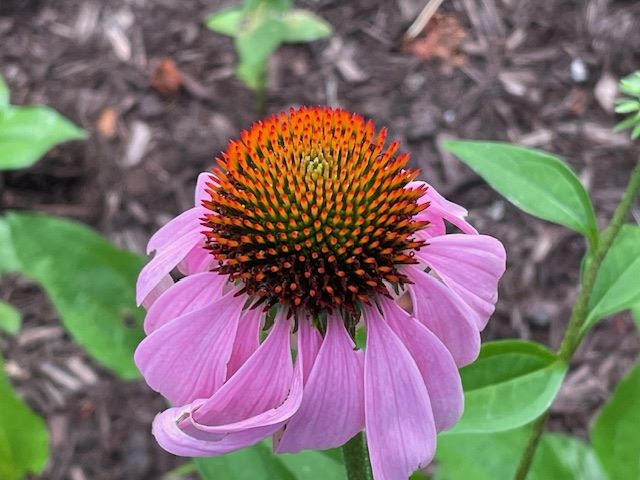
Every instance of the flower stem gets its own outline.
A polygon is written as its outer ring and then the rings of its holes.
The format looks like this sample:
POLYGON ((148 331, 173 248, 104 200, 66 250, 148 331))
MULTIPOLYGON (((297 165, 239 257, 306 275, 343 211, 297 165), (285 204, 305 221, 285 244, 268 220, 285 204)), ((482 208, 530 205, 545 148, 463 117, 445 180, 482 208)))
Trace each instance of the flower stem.
MULTIPOLYGON (((606 255, 623 225, 632 206, 634 198, 640 189, 640 161, 634 169, 622 199, 616 209, 608 227, 602 234, 595 250, 592 254, 590 263, 586 267, 582 284, 560 347, 557 353, 559 357, 568 364, 583 338, 581 328, 589 313, 588 307, 599 269, 606 255)), ((534 422, 528 443, 523 453, 514 480, 525 480, 530 468, 547 420, 550 414, 548 410, 534 422)))
POLYGON ((369 459, 367 446, 362 432, 360 432, 345 444, 342 448, 348 480, 372 480, 372 474, 369 459))

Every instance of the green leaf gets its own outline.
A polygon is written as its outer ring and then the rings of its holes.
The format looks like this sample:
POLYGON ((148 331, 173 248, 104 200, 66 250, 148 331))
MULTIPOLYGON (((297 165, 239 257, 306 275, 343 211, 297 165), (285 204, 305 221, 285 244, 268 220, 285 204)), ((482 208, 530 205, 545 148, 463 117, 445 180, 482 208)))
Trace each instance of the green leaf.
POLYGON ((453 435, 445 433, 438 436, 436 459, 438 466, 435 476, 435 480, 486 480, 509 479, 513 478, 517 468, 519 458, 526 445, 529 427, 488 434, 467 434, 453 435))
POLYGON ((253 446, 224 456, 193 459, 203 480, 216 480, 220 479, 229 480, 314 480, 321 478, 325 480, 345 480, 344 467, 328 455, 317 451, 306 451, 296 454, 274 455, 267 441, 263 442, 253 446))
POLYGON ((263 90, 266 84, 268 59, 283 41, 290 42, 307 42, 328 36, 331 32, 331 26, 319 17, 305 10, 292 9, 292 2, 288 0, 245 0, 242 6, 236 6, 224 9, 208 17, 206 24, 208 28, 219 33, 231 36, 235 39, 235 46, 239 59, 235 74, 250 88, 257 91, 263 90))
POLYGON ((0 301, 0 330, 3 330, 8 333, 15 335, 19 331, 21 324, 21 315, 19 311, 10 305, 6 303, 0 301))
POLYGON ((5 375, 2 359, 0 357, 0 478, 4 480, 21 480, 26 473, 40 474, 43 470, 49 457, 48 434, 44 421, 30 410, 14 393, 5 375))
POLYGON ((461 370, 465 399, 465 408, 462 418, 450 433, 471 433, 492 432, 511 429, 527 424, 539 416, 550 406, 558 391, 566 371, 566 365, 543 346, 530 342, 515 340, 488 342, 482 348, 477 361, 461 370))
POLYGON ((622 114, 631 113, 640 110, 640 101, 636 100, 621 100, 615 108, 615 112, 622 114))
POLYGON ((239 58, 239 62, 237 68, 237 75, 248 87, 254 90, 259 90, 265 87, 267 64, 269 57, 277 48, 281 42, 281 36, 282 32, 280 22, 276 20, 258 20, 253 22, 247 29, 244 29, 236 35, 235 43, 239 58))
POLYGON ((9 226, 4 218, 0 217, 0 273, 14 272, 18 272, 20 269, 19 261, 16 255, 11 239, 9 226))
POLYGON ((414 472, 409 478, 409 480, 429 480, 429 477, 424 473, 420 471, 416 471, 418 472, 414 472))
POLYGON ((594 449, 609 476, 613 480, 637 480, 640 476, 640 364, 638 364, 617 386, 612 396, 600 412, 591 431, 591 440, 594 449))
POLYGON ((604 471, 592 448, 583 441, 562 434, 544 434, 539 449, 535 456, 529 480, 565 479, 586 480, 606 480, 607 476, 604 471))
POLYGON ((640 261, 640 227, 631 225, 624 225, 615 240, 603 261, 597 275, 594 287, 589 303, 589 313, 581 331, 586 332, 601 318, 629 308, 640 301, 640 261))
MULTIPOLYGON (((435 480, 489 480, 513 478, 523 451, 526 445, 531 429, 527 427, 497 433, 454 435, 444 434, 439 436, 436 457, 439 466, 435 476, 435 480)), ((537 450, 527 480, 605 480, 606 478, 598 461, 590 447, 581 441, 564 435, 544 434, 537 450)))
POLYGON ((617 132, 633 127, 640 122, 640 112, 639 112, 634 115, 617 124, 614 128, 614 131, 617 132))
POLYGON ((282 21, 282 41, 289 43, 309 42, 328 37, 332 34, 332 28, 330 24, 320 17, 308 11, 300 9, 294 9, 283 16, 282 21))
POLYGON ((47 107, 10 107, 0 110, 0 170, 10 170, 24 168, 32 165, 44 154, 54 146, 65 141, 86 138, 86 133, 67 120, 55 111, 47 107))
POLYGON ((143 264, 143 260, 135 254, 118 249, 90 229, 74 222, 48 217, 43 215, 10 213, 5 217, 10 228, 12 242, 21 265, 21 273, 39 282, 43 287, 59 312, 65 327, 78 342, 98 361, 125 379, 137 378, 139 374, 133 360, 133 351, 144 336, 141 326, 143 312, 135 306, 134 294, 136 277, 143 264))
POLYGON ((232 7, 225 8, 211 15, 207 18, 206 25, 209 29, 215 32, 233 37, 235 37, 240 30, 245 13, 245 9, 241 6, 230 6, 232 7))
POLYGON ((328 455, 318 451, 307 450, 296 454, 281 454, 276 457, 291 471, 297 480, 314 480, 321 478, 324 480, 346 480, 345 468, 341 461, 336 461, 335 456, 328 455))
POLYGON ((459 141, 447 141, 442 146, 455 154, 475 171, 493 188, 522 210, 539 218, 566 226, 583 234, 590 240, 591 246, 595 245, 598 233, 594 211, 588 194, 576 176, 566 164, 555 156, 542 152, 497 142, 459 141))
POLYGON ((8 86, 5 81, 1 74, 0 77, 0 109, 3 109, 9 106, 10 96, 10 94, 8 86))

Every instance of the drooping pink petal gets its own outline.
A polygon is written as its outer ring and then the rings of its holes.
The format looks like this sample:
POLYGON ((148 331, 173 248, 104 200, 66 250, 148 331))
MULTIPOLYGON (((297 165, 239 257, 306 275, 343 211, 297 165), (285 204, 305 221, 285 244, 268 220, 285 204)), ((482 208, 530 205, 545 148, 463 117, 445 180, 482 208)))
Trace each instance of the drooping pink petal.
POLYGON ((202 233, 196 229, 185 234, 177 238, 171 243, 157 250, 154 258, 149 261, 141 271, 138 277, 136 287, 136 297, 138 305, 142 304, 147 297, 153 290, 189 252, 190 250, 202 240, 202 233))
POLYGON ((450 353, 434 334, 406 312, 392 300, 384 298, 380 301, 384 317, 410 353, 419 369, 427 389, 437 431, 442 431, 454 425, 462 414, 464 403, 463 391, 460 376, 456 365, 450 353))
POLYGON ((367 340, 365 352, 364 382, 365 402, 365 426, 374 478, 378 480, 393 480, 406 479, 417 469, 429 463, 435 451, 436 431, 428 393, 420 371, 408 350, 375 307, 367 306, 364 313, 367 330, 367 340))
MULTIPOLYGON (((419 186, 425 186, 427 189, 425 193, 418 201, 420 204, 429 202, 430 204, 428 208, 416 216, 421 220, 426 220, 431 221, 434 228, 438 231, 438 235, 444 234, 442 220, 443 219, 448 221, 457 227, 463 232, 467 234, 478 234, 477 230, 464 219, 468 214, 467 210, 459 205, 449 201, 439 194, 434 187, 423 181, 416 181, 408 183, 406 188, 415 188, 419 186)), ((424 231, 433 235, 433 229, 430 227, 424 231)))
POLYGON ((428 274, 419 268, 411 266, 404 271, 413 283, 407 287, 411 297, 413 306, 413 316, 434 333, 447 348, 459 367, 469 364, 477 358, 480 348, 480 334, 477 325, 482 319, 478 318, 478 314, 473 310, 454 292, 439 280, 428 274))
POLYGON ((289 324, 284 315, 279 315, 269 336, 226 384, 210 398, 197 401, 183 409, 171 409, 159 415, 154 423, 154 434, 162 447, 174 454, 189 456, 203 456, 218 455, 249 446, 278 431, 297 410, 302 399, 302 373, 303 357, 299 355, 294 369, 291 364, 289 345, 289 324))
POLYGON ((259 308, 254 309, 245 310, 239 322, 236 336, 230 360, 228 365, 227 378, 231 377, 259 347, 260 339, 260 328, 265 315, 259 308))
POLYGON ((423 261, 436 272, 438 276, 476 312, 476 322, 479 329, 483 329, 494 310, 497 299, 497 284, 505 269, 506 254, 503 245, 493 237, 481 235, 450 234, 429 239, 429 244, 416 252, 416 257, 423 261))
POLYGON ((225 426, 208 427, 194 422, 192 414, 194 405, 189 405, 185 407, 168 409, 157 416, 153 424, 153 433, 160 445, 166 450, 176 455, 195 457, 221 455, 250 446, 279 431, 286 422, 298 410, 302 397, 302 373, 301 364, 297 363, 289 395, 284 402, 274 408, 246 420, 225 426))
POLYGON ((205 401, 193 414, 194 420, 202 425, 222 425, 241 421, 273 408, 282 403, 287 396, 291 387, 293 371, 290 348, 289 322, 286 318, 286 312, 280 312, 277 316, 274 326, 265 340, 256 351, 228 381, 212 396, 205 401))
POLYGON ((199 309, 214 302, 223 295, 223 287, 227 282, 227 276, 212 272, 205 272, 185 277, 163 293, 149 309, 144 321, 144 330, 147 335, 180 316, 199 309))
MULTIPOLYGON (((200 219, 205 215, 206 210, 200 207, 195 207, 184 212, 179 215, 160 228, 150 239, 147 245, 147 254, 167 246, 176 241, 177 239, 194 231, 200 232, 203 230, 200 219)), ((204 235, 200 235, 200 238, 204 239, 204 235)))
POLYGON ((219 435, 210 435, 210 438, 195 437, 187 434, 178 426, 178 420, 190 414, 191 407, 189 405, 179 408, 171 408, 157 415, 153 422, 152 431, 154 436, 161 447, 172 454, 187 457, 200 457, 221 455, 254 445, 273 433, 280 427, 271 425, 261 428, 256 428, 237 433, 227 435, 223 437, 219 435))
POLYGON ((167 275, 160 280, 160 281, 152 290, 146 297, 142 303, 142 306, 147 310, 149 310, 155 301, 167 290, 174 285, 174 281, 170 275, 167 275))
POLYGON ((304 355, 303 374, 304 386, 308 380, 322 343, 322 337, 316 328, 312 324, 310 319, 303 319, 299 322, 298 335, 298 354, 304 355))
POLYGON ((230 293, 198 310, 192 311, 173 320, 154 331, 141 342, 135 352, 135 362, 149 386, 160 393, 174 404, 180 406, 199 398, 209 397, 221 387, 226 377, 226 369, 231 353, 239 318, 242 313, 243 299, 234 297, 234 293, 230 293))
POLYGON ((296 452, 305 449, 325 449, 334 448, 342 445, 364 428, 363 356, 361 351, 354 350, 355 346, 341 319, 335 316, 329 316, 326 335, 314 364, 308 381, 305 386, 302 403, 298 411, 287 424, 276 451, 280 453, 296 452))

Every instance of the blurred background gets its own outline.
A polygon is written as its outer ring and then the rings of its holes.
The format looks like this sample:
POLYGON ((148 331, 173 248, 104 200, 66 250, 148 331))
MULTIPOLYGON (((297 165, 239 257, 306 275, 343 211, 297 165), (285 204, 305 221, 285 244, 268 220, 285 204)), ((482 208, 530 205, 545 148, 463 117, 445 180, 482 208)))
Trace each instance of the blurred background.
MULTIPOLYGON (((483 338, 530 337, 555 348, 574 299, 580 259, 585 247, 578 233, 528 217, 491 191, 473 172, 437 146, 445 138, 504 140, 557 153, 574 167, 593 196, 599 221, 608 219, 618 201, 637 154, 626 134, 611 133, 616 120, 613 109, 618 79, 640 67, 640 3, 634 0, 447 0, 417 37, 409 42, 404 35, 427 2, 423 0, 297 0, 296 6, 316 12, 335 29, 330 38, 303 45, 282 45, 269 61, 266 111, 273 114, 298 104, 340 106, 376 120, 411 153, 413 166, 446 197, 467 207, 475 227, 502 240, 508 251, 508 270, 501 284, 500 302, 483 338)), ((150 234, 178 213, 192 206, 195 175, 211 167, 214 159, 240 131, 262 116, 256 111, 253 94, 234 75, 236 56, 231 39, 206 29, 205 18, 230 2, 208 0, 0 0, 0 73, 9 85, 13 104, 49 104, 90 134, 87 140, 59 145, 31 169, 0 173, 0 210, 29 210, 74 219, 95 228, 120 247, 142 254, 150 234)), ((51 303, 38 285, 14 274, 0 279, 0 298, 22 311, 24 324, 18 336, 0 335, 7 375, 23 399, 47 420, 53 454, 42 479, 157 479, 184 461, 161 451, 150 434, 150 422, 165 403, 141 381, 123 382, 93 361, 65 332, 51 303)), ((552 412, 551 429, 585 436, 590 419, 640 351, 640 342, 627 313, 599 325, 584 343, 552 412)), ((47 243, 47 233, 34 225, 33 235, 47 243)))

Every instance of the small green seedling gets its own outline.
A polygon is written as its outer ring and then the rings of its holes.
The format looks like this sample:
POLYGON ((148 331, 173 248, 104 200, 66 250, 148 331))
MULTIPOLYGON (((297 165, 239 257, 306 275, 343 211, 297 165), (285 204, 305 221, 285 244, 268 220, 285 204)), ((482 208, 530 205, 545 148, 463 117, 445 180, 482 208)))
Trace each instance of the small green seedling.
POLYGON ((620 114, 628 115, 628 118, 623 121, 616 126, 614 130, 619 131, 627 129, 632 129, 630 137, 634 140, 640 137, 640 71, 637 71, 632 74, 622 79, 619 85, 620 91, 627 96, 617 100, 615 111, 620 114))
POLYGON ((7 170, 15 170, 31 166, 43 155, 54 146, 66 141, 86 138, 86 132, 73 124, 54 110, 44 106, 11 106, 9 91, 4 79, 0 75, 0 171, 7 170))
POLYGON ((267 64, 270 55, 276 50, 281 43, 292 43, 309 42, 330 36, 332 28, 325 20, 306 10, 293 8, 292 0, 246 0, 240 5, 229 7, 211 15, 206 22, 208 28, 216 32, 233 37, 239 59, 236 71, 237 76, 251 89, 257 92, 265 91, 267 64))

